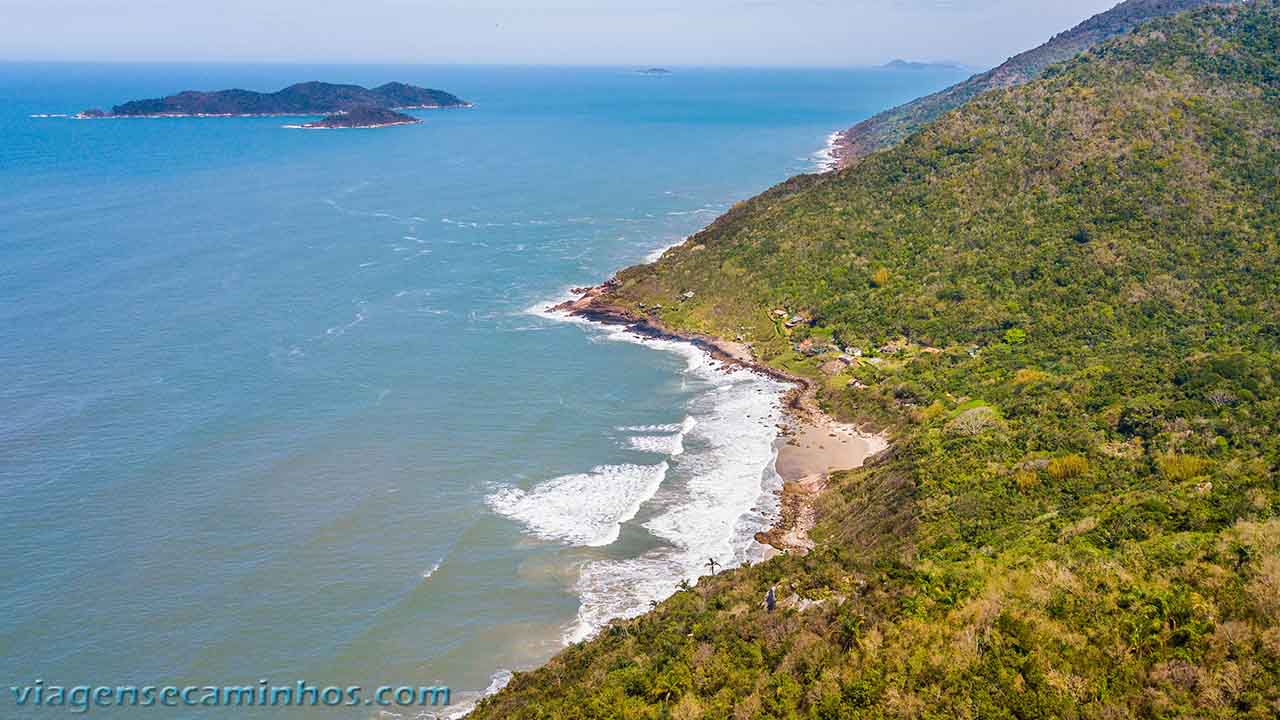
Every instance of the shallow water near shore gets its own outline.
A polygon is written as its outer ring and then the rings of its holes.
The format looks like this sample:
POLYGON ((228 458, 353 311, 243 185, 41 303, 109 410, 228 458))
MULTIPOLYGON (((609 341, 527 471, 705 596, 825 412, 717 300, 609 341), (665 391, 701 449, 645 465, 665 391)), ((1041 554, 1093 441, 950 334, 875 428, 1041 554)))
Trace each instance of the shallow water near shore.
MULTIPOLYGON (((813 165, 828 133, 875 111, 959 80, 956 72, 690 69, 654 78, 623 69, 0 64, 0 375, 0 553, 0 672, 13 684, 216 684, 448 685, 461 704, 591 632, 610 617, 640 612, 714 557, 726 567, 756 556, 751 534, 769 520, 780 385, 748 373, 725 374, 690 345, 640 340, 616 329, 588 327, 540 312, 570 286, 592 284, 699 229, 736 202, 813 165), (477 104, 470 110, 416 112, 421 124, 344 134, 284 130, 285 118, 82 120, 36 117, 195 88, 274 89, 309 78, 367 84, 396 80, 445 89, 477 104)), ((173 717, 214 717, 184 708, 173 717)), ((99 718, 130 713, 95 707, 99 718)), ((356 708, 334 717, 369 717, 356 708)))

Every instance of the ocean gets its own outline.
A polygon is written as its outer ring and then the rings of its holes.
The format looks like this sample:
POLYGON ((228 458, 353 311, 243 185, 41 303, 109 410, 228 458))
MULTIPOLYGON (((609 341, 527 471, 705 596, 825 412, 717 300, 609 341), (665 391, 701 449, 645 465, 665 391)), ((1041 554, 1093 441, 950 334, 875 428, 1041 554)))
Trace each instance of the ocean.
MULTIPOLYGON (((516 671, 535 666, 613 617, 640 613, 715 559, 727 567, 760 556, 751 537, 775 512, 773 458, 781 385, 746 373, 727 374, 687 344, 648 341, 548 315, 547 305, 682 240, 736 203, 816 164, 827 135, 875 112, 962 79, 958 71, 680 68, 664 77, 619 68, 238 65, 0 64, 0 538, 0 676, 7 685, 242 685, 259 683, 449 686, 456 712, 516 671), (395 80, 447 90, 475 103, 473 109, 419 112, 421 125, 371 130, 311 131, 282 128, 283 118, 77 120, 40 117, 191 89, 272 89, 310 79, 371 85, 395 80)), ((416 717, 410 708, 383 715, 362 707, 326 711, 330 717, 416 717)), ((213 717, 227 710, 155 710, 156 717, 213 717)), ((93 708, 94 717, 132 716, 126 709, 93 708)), ((240 708, 237 717, 275 716, 264 709, 240 708)))

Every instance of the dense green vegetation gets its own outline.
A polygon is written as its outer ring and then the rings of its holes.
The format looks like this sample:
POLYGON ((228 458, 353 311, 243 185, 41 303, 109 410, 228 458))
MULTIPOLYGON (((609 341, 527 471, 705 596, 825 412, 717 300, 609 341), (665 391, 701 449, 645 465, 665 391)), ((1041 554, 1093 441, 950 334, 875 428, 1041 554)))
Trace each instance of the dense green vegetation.
POLYGON ((368 107, 360 107, 339 113, 328 115, 319 120, 305 124, 304 127, 313 128, 364 128, 417 123, 421 122, 415 117, 384 108, 368 107))
MULTIPOLYGON (((325 83, 312 81, 295 84, 270 94, 238 89, 209 92, 187 91, 161 98, 132 101, 113 107, 111 114, 118 116, 173 115, 327 114, 362 108, 405 109, 410 108, 444 108, 463 107, 468 104, 456 96, 443 91, 418 87, 398 82, 393 82, 369 89, 357 85, 325 83)), ((100 110, 86 110, 83 116, 100 117, 106 115, 100 110)))
POLYGON ((607 300, 635 310, 662 302, 662 322, 677 328, 748 339, 765 360, 818 381, 821 401, 836 414, 887 428, 894 447, 866 468, 837 475, 821 501, 816 550, 705 578, 639 619, 617 622, 592 642, 573 646, 480 706, 475 718, 1274 718, 1280 715, 1280 125, 1280 10, 1274 0, 1165 18, 1054 69, 1029 85, 982 96, 893 148, 839 174, 798 178, 740 206, 653 265, 624 270, 607 300), (759 602, 770 585, 779 588, 779 609, 768 614, 759 602))
POLYGON ((1070 59, 1081 52, 1154 18, 1231 0, 1126 0, 1110 10, 1092 17, 1069 31, 1061 33, 1042 45, 1014 56, 999 66, 941 91, 880 113, 858 124, 846 132, 839 152, 843 163, 855 161, 873 152, 892 147, 945 113, 988 91, 1025 83, 1040 76, 1050 65, 1070 59))

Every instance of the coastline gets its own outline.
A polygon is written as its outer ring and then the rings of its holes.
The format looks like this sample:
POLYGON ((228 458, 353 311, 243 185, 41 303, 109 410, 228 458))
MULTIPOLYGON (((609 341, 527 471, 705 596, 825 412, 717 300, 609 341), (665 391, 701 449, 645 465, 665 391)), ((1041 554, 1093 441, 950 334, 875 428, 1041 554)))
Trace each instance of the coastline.
POLYGON ((850 136, 853 130, 849 128, 832 133, 828 138, 826 147, 819 153, 823 159, 823 172, 833 172, 845 169, 851 166, 857 158, 857 150, 850 136))
POLYGON ((845 131, 834 131, 827 136, 824 147, 815 153, 813 157, 817 166, 817 172, 826 173, 841 169, 842 165, 842 142, 845 131))
MULTIPOLYGON (((779 436, 782 412, 729 413, 703 376, 721 375, 747 386, 764 385, 749 372, 722 373, 701 349, 695 353, 691 342, 674 351, 669 344, 615 339, 621 330, 550 322, 531 316, 525 310, 539 302, 544 307, 564 300, 568 285, 594 285, 686 239, 728 211, 737 200, 780 179, 777 167, 812 173, 813 163, 805 157, 822 146, 836 122, 814 127, 812 119, 774 127, 775 119, 758 119, 750 107, 750 94, 727 92, 725 107, 745 107, 733 112, 733 133, 740 133, 747 145, 721 144, 727 128, 694 123, 687 138, 697 140, 699 153, 672 153, 672 158, 654 166, 660 169, 634 173, 634 191, 620 195, 591 181, 591 174, 564 178, 588 202, 559 203, 563 189, 531 183, 546 191, 524 196, 517 193, 530 182, 523 174, 482 162, 464 163, 447 174, 421 172, 423 166, 412 158, 389 157, 354 152, 360 149, 342 146, 327 155, 308 156, 323 172, 323 188, 303 184, 297 190, 308 211, 289 221, 306 230, 307 238, 359 238, 330 247, 305 247, 273 233, 269 265, 245 264, 245 272, 268 275, 280 257, 315 264, 316 277, 324 279, 324 304, 311 305, 296 326, 272 336, 269 359, 273 371, 289 377, 309 377, 356 356, 362 348, 390 336, 407 343, 404 347, 435 352, 438 347, 438 367, 468 369, 454 338, 473 339, 490 354, 495 351, 523 360, 531 348, 553 350, 556 363, 534 363, 537 373, 520 363, 500 361, 472 367, 490 372, 514 389, 530 386, 542 393, 510 412, 533 408, 528 424, 532 429, 510 448, 527 457, 526 448, 537 445, 540 465, 523 476, 524 467, 509 468, 491 463, 493 457, 505 462, 508 449, 479 436, 473 457, 461 452, 471 447, 458 446, 447 461, 468 469, 468 473, 441 473, 440 484, 454 483, 466 490, 468 507, 476 507, 478 531, 467 527, 456 533, 445 521, 429 527, 432 542, 438 532, 444 550, 412 538, 395 540, 396 533, 359 536, 360 542, 406 549, 404 563, 380 564, 375 569, 381 581, 403 590, 410 600, 383 618, 381 634, 369 633, 357 649, 370 657, 390 645, 388 666, 396 676, 418 676, 399 668, 415 663, 432 682, 448 682, 456 688, 483 692, 488 687, 488 668, 508 667, 521 672, 540 666, 561 649, 559 644, 543 643, 545 658, 519 649, 523 636, 556 640, 575 622, 575 608, 582 597, 574 581, 578 563, 584 559, 632 560, 653 546, 667 550, 667 538, 655 536, 643 525, 654 515, 685 510, 689 475, 705 477, 710 460, 702 462, 715 449, 705 439, 713 434, 720 439, 728 436, 706 422, 685 439, 685 448, 661 494, 625 525, 625 535, 612 548, 579 548, 539 538, 518 520, 494 516, 483 503, 489 493, 508 484, 531 489, 565 474, 589 473, 597 463, 657 464, 662 458, 660 449, 642 454, 629 442, 666 432, 622 429, 618 426, 650 423, 677 424, 692 414, 720 410, 726 423, 751 427, 751 476, 741 455, 728 454, 724 466, 737 471, 737 487, 758 497, 732 529, 733 549, 749 548, 751 563, 776 550, 753 539, 757 532, 767 531, 778 517, 782 482, 777 468, 755 457, 762 454, 766 459, 789 456, 796 449, 779 436), (510 604, 512 613, 524 612, 546 622, 535 627, 509 621, 498 611, 484 616, 501 630, 472 632, 471 628, 444 625, 455 614, 477 613, 471 600, 502 588, 494 605, 510 604), (486 283, 453 297, 454 279, 437 272, 415 272, 449 263, 469 273, 472 269, 486 283), (425 646, 399 656, 401 639, 448 636, 458 649, 447 652, 425 646), (475 204, 467 189, 484 183, 502 191, 501 202, 475 204), (513 558, 518 565, 493 563, 480 566, 454 547, 513 558), (563 395, 568 404, 556 404, 554 380, 576 391, 586 385, 602 394, 563 395), (407 186, 378 171, 390 163, 421 179, 407 186), (730 169, 703 176, 689 170, 707 164, 730 169), (600 412, 597 408, 615 397, 622 401, 616 411, 600 412), (685 356, 701 355, 702 368, 689 369, 685 356), (556 428, 571 416, 576 436, 556 428), (430 203, 411 185, 433 188, 430 203), (485 483, 465 485, 480 467, 485 483), (344 331, 353 317, 370 319, 344 331), (515 540, 509 545, 490 544, 495 537, 515 540), (446 608, 438 608, 438 598, 457 600, 446 608), (575 377, 576 369, 594 374, 589 386, 583 372, 575 377), (556 443, 573 442, 573 447, 559 447, 556 443)), ((388 461, 376 479, 388 483, 386 505, 397 514, 407 503, 397 503, 428 482, 399 482, 398 456, 414 459, 407 473, 420 480, 437 450, 430 442, 405 442, 411 432, 434 438, 469 438, 467 427, 486 429, 505 427, 505 417, 493 417, 499 403, 468 402, 448 406, 454 388, 463 387, 455 382, 447 392, 432 390, 444 375, 424 376, 420 367, 437 362, 422 352, 387 357, 386 382, 341 387, 342 395, 328 394, 324 383, 306 383, 307 402, 342 404, 342 410, 377 421, 373 428, 398 444, 396 452, 377 456, 388 461), (455 417, 464 415, 460 404, 484 408, 465 418, 469 425, 454 424, 448 435, 420 426, 395 428, 398 415, 455 417)), ((294 171, 287 164, 262 162, 266 151, 298 152, 286 136, 262 136, 253 153, 241 153, 231 126, 207 119, 209 133, 186 134, 161 132, 162 117, 156 126, 120 126, 119 130, 151 131, 120 137, 120 141, 161 143, 165 147, 194 142, 197 147, 236 150, 229 157, 237 162, 220 163, 219 184, 254 188, 240 179, 260 167, 291 178, 294 171)), ((644 112, 632 112, 627 104, 591 126, 601 139, 631 129, 664 151, 663 128, 643 123, 644 112)), ((719 394, 733 399, 754 396, 757 407, 771 399, 776 409, 792 384, 757 392, 754 387, 726 389, 719 394)), ((513 102, 498 107, 479 101, 487 120, 520 129, 524 120, 513 102)), ((136 203, 123 204, 121 211, 103 202, 113 230, 133 224, 132 215, 146 217, 136 203)), ((19 121, 35 137, 73 135, 77 125, 19 121)), ((443 133, 439 141, 457 144, 461 157, 471 157, 473 132, 443 133)), ((176 171, 190 166, 199 172, 203 153, 169 153, 176 171)), ((244 217, 260 228, 271 218, 254 196, 246 196, 247 210, 264 212, 244 217)), ((601 156, 600 167, 618 167, 632 162, 630 150, 601 156)), ((742 567, 719 578, 701 577, 703 588, 756 572, 742 567)), ((291 117, 255 122, 265 133, 283 125, 308 121, 291 117)), ((326 454, 333 445, 301 435, 307 453, 326 454)), ((562 157, 540 151, 529 166, 559 166, 562 157)), ((465 516, 441 503, 421 503, 450 520, 465 516)), ((764 349, 763 334, 752 337, 756 358, 778 363, 764 349)), ((665 585, 664 593, 681 578, 697 581, 693 572, 681 575, 664 575, 655 584, 665 585)), ((712 525, 691 513, 681 514, 690 527, 702 532, 712 525)), ((343 609, 353 602, 335 592, 325 602, 343 609)), ((493 382, 498 401, 520 396, 493 382)), ((68 171, 63 187, 74 187, 74 163, 60 163, 68 171)), ((702 564, 713 554, 726 565, 737 565, 719 553, 698 553, 702 564)), ((703 92, 693 81, 675 89, 684 94, 703 92)), ((576 113, 572 93, 555 103, 576 113)), ((571 127, 555 126, 557 142, 561 135, 572 142, 571 127)), ((729 342, 720 347, 728 353, 753 360, 747 352, 733 350, 729 342)), ((364 432, 360 423, 349 426, 356 443, 364 432)), ((469 385, 485 376, 477 373, 459 375, 469 385)), ((137 160, 148 167, 161 162, 139 153, 137 160)), ((129 166, 107 163, 103 170, 113 174, 129 166)), ((712 334, 731 342, 736 337, 726 329, 712 334)), ((451 118, 415 112, 427 122, 451 118)), ((635 107, 644 107, 645 93, 635 93, 635 107)), ((309 272, 295 278, 299 288, 307 285, 309 272)), ((824 514, 820 529, 838 519, 824 514)), ((740 509, 717 505, 723 516, 740 509)), ((137 175, 137 185, 149 188, 146 176, 137 175)), ((358 133, 349 137, 339 132, 338 141, 365 137, 358 133)), ((132 191, 133 175, 119 178, 132 191)), ((836 491, 821 497, 824 510, 836 491)), ((565 84, 577 82, 575 74, 564 74, 565 84)), ((489 79, 491 70, 476 71, 480 79, 489 79)), ((803 91, 781 88, 803 100, 803 91)), ((464 115, 454 118, 460 124, 476 118, 464 115)), ((274 407, 287 411, 292 405, 280 401, 274 407)), ((281 385, 282 394, 302 391, 281 385)), ((687 328, 665 317, 672 328, 687 328)), ((383 365, 372 379, 382 380, 383 365)), ((344 534, 360 528, 338 527, 344 534)), ((332 579, 318 572, 317 582, 332 579)), ((767 87, 783 83, 767 78, 767 87)), ((507 74, 491 75, 505 83, 507 74)), ((310 617, 300 613, 298 620, 307 623, 310 617)), ((614 488, 601 482, 603 493, 614 488)), ((245 452, 246 462, 258 456, 245 452)))
POLYGON ((853 424, 841 423, 821 410, 816 399, 816 389, 811 381, 767 365, 755 359, 748 344, 699 334, 672 330, 654 318, 636 315, 626 309, 600 301, 601 297, 615 282, 610 280, 598 286, 573 288, 571 292, 578 297, 547 308, 589 322, 623 327, 644 338, 686 342, 707 353, 728 372, 744 370, 763 375, 792 386, 783 399, 784 420, 776 446, 775 469, 783 483, 778 495, 780 505, 779 516, 770 528, 755 535, 755 540, 770 549, 764 557, 783 552, 805 554, 815 547, 808 534, 817 522, 816 499, 827 486, 831 473, 855 469, 890 446, 886 435, 866 433, 853 424))
POLYGON ((867 460, 888 448, 888 439, 883 435, 867 434, 854 425, 840 422, 819 410, 810 409, 804 417, 788 414, 789 423, 780 439, 776 469, 783 482, 779 497, 781 507, 779 520, 768 530, 756 535, 756 541, 771 547, 776 551, 804 554, 814 549, 815 544, 808 535, 817 522, 816 499, 828 486, 831 473, 860 468, 867 460))

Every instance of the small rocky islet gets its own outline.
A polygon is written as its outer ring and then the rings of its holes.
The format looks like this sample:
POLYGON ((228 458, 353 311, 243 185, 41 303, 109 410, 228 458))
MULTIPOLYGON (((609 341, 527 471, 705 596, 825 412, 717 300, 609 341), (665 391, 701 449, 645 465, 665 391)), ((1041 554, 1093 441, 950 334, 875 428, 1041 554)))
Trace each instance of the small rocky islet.
POLYGON ((422 123, 419 118, 389 109, 364 107, 327 115, 318 120, 298 126, 307 129, 375 128, 422 123))

